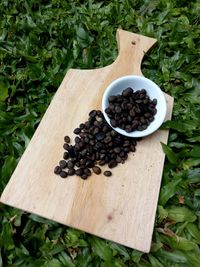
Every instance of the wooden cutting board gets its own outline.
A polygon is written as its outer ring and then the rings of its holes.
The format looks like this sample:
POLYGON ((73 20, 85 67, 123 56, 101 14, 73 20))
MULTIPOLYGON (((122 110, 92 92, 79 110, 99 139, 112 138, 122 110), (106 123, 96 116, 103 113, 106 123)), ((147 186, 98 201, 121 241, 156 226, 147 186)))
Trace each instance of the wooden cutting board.
MULTIPOLYGON (((143 56, 155 43, 156 39, 150 38, 118 29, 117 34, 119 54, 116 60, 109 66, 93 70, 80 70, 70 69, 64 78, 34 135, 29 144, 4 191, 1 197, 2 203, 39 215, 58 222, 119 243, 148 253, 150 248, 164 161, 164 155, 160 142, 167 142, 168 130, 160 130, 138 143, 136 153, 130 153, 126 162, 113 169, 113 175, 109 177, 93 175, 86 181, 75 176, 65 179, 61 179, 52 172, 63 154, 63 138, 66 134, 74 138, 73 131, 81 122, 87 121, 89 111, 93 109, 101 109, 101 102, 103 93, 108 84, 118 77, 131 74, 142 75, 140 67, 143 56)), ((173 98, 165 94, 167 102, 167 119, 171 118, 173 103, 173 98)))

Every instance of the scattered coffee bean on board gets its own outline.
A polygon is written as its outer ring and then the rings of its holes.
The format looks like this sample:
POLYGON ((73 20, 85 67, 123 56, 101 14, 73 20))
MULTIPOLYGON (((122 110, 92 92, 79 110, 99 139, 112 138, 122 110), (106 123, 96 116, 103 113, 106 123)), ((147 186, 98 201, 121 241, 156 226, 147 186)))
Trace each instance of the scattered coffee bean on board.
POLYGON ((65 136, 64 139, 64 140, 66 143, 70 143, 70 137, 69 136, 65 136))
POLYGON ((156 106, 157 104, 157 99, 151 100, 147 94, 146 89, 139 90, 134 92, 132 88, 128 87, 129 88, 124 89, 121 95, 113 95, 109 96, 108 100, 109 104, 105 111, 107 115, 110 119, 111 126, 115 128, 118 127, 124 130, 128 133, 135 131, 141 131, 145 130, 154 119, 154 116, 157 112, 156 106))
POLYGON ((59 163, 61 169, 65 169, 67 166, 67 162, 65 160, 61 160, 59 163))
POLYGON ((104 175, 108 177, 110 177, 112 174, 112 172, 107 170, 108 171, 104 171, 104 175))
MULTIPOLYGON (((102 171, 100 166, 106 165, 110 168, 115 168, 119 164, 123 164, 127 160, 129 152, 134 152, 136 148, 137 141, 141 139, 129 138, 125 136, 121 135, 112 129, 105 119, 101 111, 97 110, 92 110, 89 114, 88 120, 84 123, 82 123, 73 131, 76 136, 74 139, 74 145, 68 143, 71 142, 69 135, 64 137, 64 143, 63 147, 65 151, 63 155, 63 160, 59 161, 59 166, 54 167, 54 173, 59 175, 63 178, 69 176, 76 175, 85 180, 93 173, 99 175, 102 171)), ((104 173, 105 176, 110 176, 112 175, 111 171, 106 170, 104 173)), ((112 102, 118 98, 116 96, 112 96, 111 99, 112 102)), ((128 90, 124 93, 127 97, 130 93, 130 90, 128 90)), ((117 109, 116 115, 120 113, 117 113, 120 109, 117 109)))
POLYGON ((54 173, 56 174, 60 174, 62 170, 60 166, 56 166, 54 169, 54 173))
POLYGON ((68 175, 66 171, 62 171, 61 170, 60 175, 62 178, 66 178, 68 175))
POLYGON ((94 166, 92 169, 94 173, 98 175, 101 174, 101 168, 97 166, 94 166))

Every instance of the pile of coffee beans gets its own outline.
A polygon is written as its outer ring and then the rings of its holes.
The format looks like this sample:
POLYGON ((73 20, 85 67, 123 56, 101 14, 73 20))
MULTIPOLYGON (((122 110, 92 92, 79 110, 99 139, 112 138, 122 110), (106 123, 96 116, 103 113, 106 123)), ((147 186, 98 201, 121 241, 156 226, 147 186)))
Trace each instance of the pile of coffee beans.
MULTIPOLYGON (((65 151, 63 155, 63 159, 59 161, 59 165, 54 168, 54 173, 59 175, 63 178, 74 175, 80 176, 83 179, 87 179, 93 172, 98 175, 102 173, 101 166, 106 165, 111 169, 117 166, 118 164, 123 163, 127 160, 129 152, 135 152, 136 142, 138 140, 121 135, 112 129, 106 121, 101 111, 97 110, 92 110, 89 114, 89 118, 85 123, 81 123, 78 128, 74 129, 74 134, 76 134, 74 141, 74 145, 70 144, 71 142, 69 135, 64 137, 64 143, 63 147, 65 151)), ((111 176, 112 172, 110 170, 106 170, 103 174, 106 176, 111 176)))
POLYGON ((151 100, 147 94, 146 89, 139 90, 134 92, 132 88, 128 87, 128 88, 124 89, 121 95, 113 95, 109 96, 108 100, 109 104, 105 111, 107 115, 110 119, 110 123, 113 128, 118 127, 124 130, 128 133, 135 131, 142 131, 146 129, 150 123, 154 120, 154 116, 157 112, 156 105, 158 100, 156 99, 151 100))

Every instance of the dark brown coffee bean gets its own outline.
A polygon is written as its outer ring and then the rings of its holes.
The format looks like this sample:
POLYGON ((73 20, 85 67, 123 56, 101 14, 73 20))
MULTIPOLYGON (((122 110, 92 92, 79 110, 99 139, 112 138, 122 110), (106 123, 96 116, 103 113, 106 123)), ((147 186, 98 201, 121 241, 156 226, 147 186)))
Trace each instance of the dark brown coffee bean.
POLYGON ((148 119, 151 123, 154 119, 154 117, 151 117, 148 119))
POLYGON ((108 177, 110 177, 112 174, 112 172, 110 171, 104 171, 104 175, 108 177))
POLYGON ((112 140, 111 136, 107 136, 104 140, 104 143, 108 144, 108 143, 112 141, 112 140))
POLYGON ((103 140, 105 137, 105 133, 103 132, 101 132, 96 135, 96 139, 99 141, 103 140))
POLYGON ((147 94, 146 90, 144 89, 143 88, 140 92, 145 95, 147 94))
POLYGON ((117 166, 117 164, 116 160, 111 160, 108 165, 109 168, 113 168, 117 166))
POLYGON ((74 158, 76 155, 76 153, 73 146, 69 146, 69 148, 67 149, 70 157, 74 158))
POLYGON ((64 140, 66 143, 70 143, 70 137, 69 136, 65 136, 64 139, 64 140))
POLYGON ((83 169, 80 168, 76 170, 75 173, 77 176, 81 176, 83 173, 83 169))
POLYGON ((139 125, 137 128, 138 131, 142 131, 143 129, 143 127, 139 125))
POLYGON ((62 168, 63 169, 67 167, 67 162, 65 160, 61 160, 59 163, 61 169, 62 168))
POLYGON ((148 112, 144 114, 144 117, 149 118, 152 116, 149 112, 148 112))
POLYGON ((75 174, 75 169, 69 169, 68 171, 68 175, 71 176, 75 174))
POLYGON ((99 175, 101 173, 101 169, 97 166, 94 166, 92 169, 95 174, 99 175))
POLYGON ((116 158, 116 162, 119 163, 121 163, 122 160, 121 157, 117 156, 116 158))
POLYGON ((129 112, 129 113, 131 117, 135 117, 136 113, 134 109, 131 109, 129 112))
POLYGON ((120 148, 118 147, 116 147, 112 150, 116 153, 119 154, 120 152, 120 148))
POLYGON ((131 96, 133 92, 133 89, 129 87, 130 88, 128 88, 124 90, 123 89, 122 96, 127 97, 131 96))
POLYGON ((108 97, 108 101, 110 102, 114 102, 116 100, 116 96, 114 95, 112 95, 108 97))
POLYGON ((94 166, 94 162, 91 160, 89 160, 87 161, 85 166, 89 168, 92 168, 94 166))
POLYGON ((68 151, 69 145, 68 143, 64 143, 63 147, 66 151, 67 149, 68 151))
POLYGON ((128 133, 132 132, 132 126, 131 125, 127 125, 125 128, 125 131, 128 133))
POLYGON ((157 113, 157 109, 153 109, 155 110, 152 110, 152 114, 155 115, 157 113))
POLYGON ((69 169, 73 169, 74 167, 74 162, 71 160, 69 160, 66 165, 68 168, 69 169))
POLYGON ((63 157, 63 159, 67 160, 68 158, 69 160, 69 156, 68 152, 64 152, 63 157))
POLYGON ((62 171, 61 170, 60 175, 62 178, 66 178, 68 175, 66 171, 62 171))
POLYGON ((116 120, 112 119, 111 121, 110 119, 111 126, 113 127, 117 127, 117 123, 116 120))
POLYGON ((108 106, 105 110, 106 113, 109 114, 111 113, 111 110, 108 106))
POLYGON ((106 164, 105 160, 100 160, 98 164, 101 166, 105 165, 106 164))
POLYGON ((117 113, 121 113, 122 109, 121 110, 120 106, 116 106, 115 109, 116 114, 117 113))
POLYGON ((82 131, 81 130, 80 128, 76 128, 76 130, 75 128, 73 132, 75 133, 73 134, 78 134, 82 131))
POLYGON ((96 127, 95 129, 94 127, 93 133, 94 135, 99 133, 100 131, 100 129, 96 127))
POLYGON ((88 176, 92 175, 91 174, 91 170, 89 168, 85 168, 83 171, 83 173, 87 175, 88 176))
POLYGON ((87 174, 82 174, 81 177, 83 180, 87 179, 88 178, 87 174))
POLYGON ((81 137, 80 139, 77 135, 74 140, 75 140, 75 144, 76 142, 77 144, 81 142, 81 137))
POLYGON ((153 99, 152 103, 155 105, 157 105, 157 99, 153 99))
POLYGON ((92 110, 91 112, 90 110, 89 116, 94 118, 97 114, 97 111, 96 110, 92 110))
POLYGON ((81 165, 79 161, 75 163, 76 168, 77 167, 81 167, 79 166, 81 165))
POLYGON ((54 173, 56 174, 60 174, 60 173, 62 170, 60 166, 56 166, 54 169, 54 173))
POLYGON ((132 129, 136 129, 138 127, 139 123, 138 121, 134 120, 132 123, 132 129))
POLYGON ((110 133, 110 136, 114 137, 117 136, 118 133, 116 131, 112 130, 110 133))
POLYGON ((85 128, 85 124, 83 123, 82 122, 79 126, 79 127, 81 130, 85 128))
POLYGON ((130 151, 135 152, 136 149, 134 145, 131 145, 130 147, 130 151))

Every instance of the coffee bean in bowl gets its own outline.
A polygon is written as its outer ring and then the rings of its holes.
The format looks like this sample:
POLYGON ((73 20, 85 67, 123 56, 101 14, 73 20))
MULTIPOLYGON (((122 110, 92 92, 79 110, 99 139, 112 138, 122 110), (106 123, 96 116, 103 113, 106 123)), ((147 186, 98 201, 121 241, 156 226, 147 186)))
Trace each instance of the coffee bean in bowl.
POLYGON ((114 130, 123 135, 130 137, 141 137, 146 136, 154 132, 160 127, 163 122, 165 118, 167 109, 165 97, 163 93, 159 87, 152 81, 146 78, 139 76, 130 75, 128 76, 124 76, 113 81, 107 88, 104 93, 102 101, 102 108, 105 119, 114 130))

